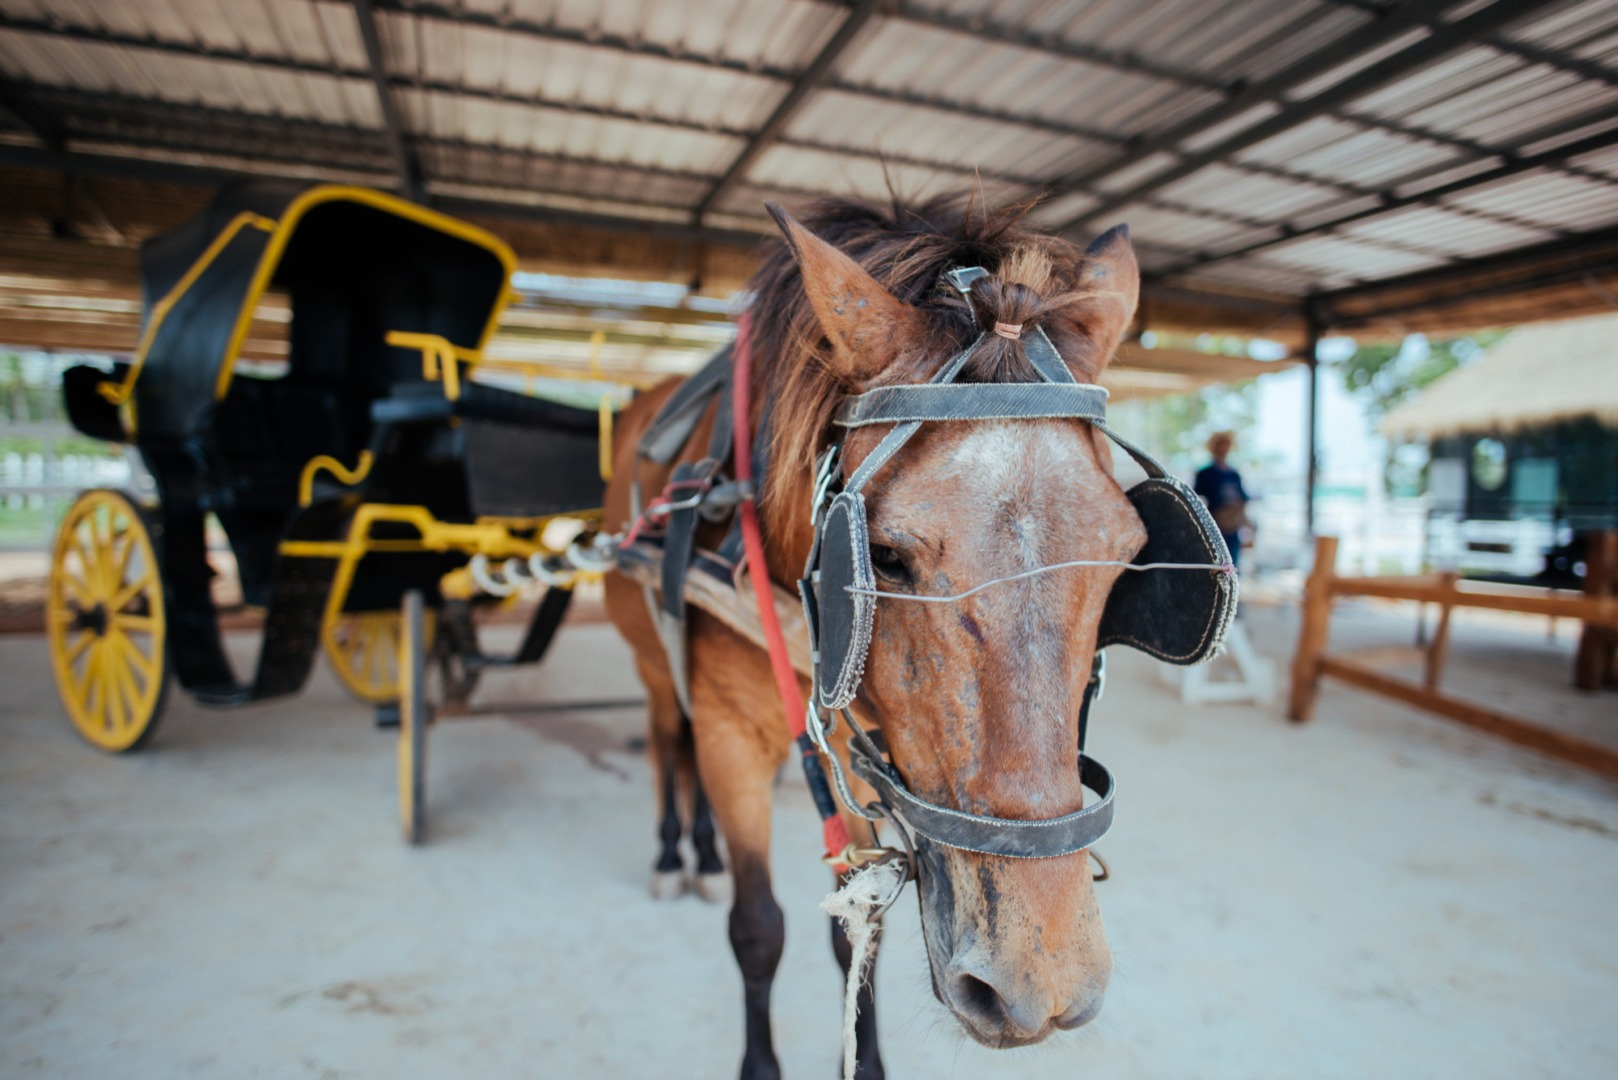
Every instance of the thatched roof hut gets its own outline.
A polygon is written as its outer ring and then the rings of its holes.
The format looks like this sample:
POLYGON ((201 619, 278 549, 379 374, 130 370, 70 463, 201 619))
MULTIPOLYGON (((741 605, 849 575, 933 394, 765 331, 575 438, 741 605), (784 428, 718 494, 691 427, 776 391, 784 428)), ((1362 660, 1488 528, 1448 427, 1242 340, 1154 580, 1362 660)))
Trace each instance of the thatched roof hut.
POLYGON ((1394 439, 1435 438, 1468 432, 1506 433, 1587 416, 1618 427, 1618 314, 1560 322, 1522 327, 1488 350, 1478 362, 1445 375, 1416 397, 1390 412, 1379 425, 1383 433, 1394 439))

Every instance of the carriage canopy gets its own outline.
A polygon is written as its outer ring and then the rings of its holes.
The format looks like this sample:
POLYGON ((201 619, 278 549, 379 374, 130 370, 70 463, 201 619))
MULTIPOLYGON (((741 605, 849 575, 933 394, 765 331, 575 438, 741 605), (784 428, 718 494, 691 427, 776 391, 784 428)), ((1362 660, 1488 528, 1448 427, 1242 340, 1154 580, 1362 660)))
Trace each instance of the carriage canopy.
POLYGON ((206 210, 173 232, 149 241, 142 250, 143 327, 135 363, 122 380, 102 389, 115 404, 133 404, 137 439, 184 438, 204 432, 213 422, 216 403, 230 394, 239 356, 255 311, 267 288, 286 292, 292 313, 286 379, 330 391, 349 401, 364 402, 386 394, 396 384, 423 379, 420 352, 386 345, 390 330, 435 334, 466 350, 482 349, 508 300, 515 257, 506 244, 480 228, 384 193, 342 184, 303 185, 269 181, 240 183, 223 189, 206 210))

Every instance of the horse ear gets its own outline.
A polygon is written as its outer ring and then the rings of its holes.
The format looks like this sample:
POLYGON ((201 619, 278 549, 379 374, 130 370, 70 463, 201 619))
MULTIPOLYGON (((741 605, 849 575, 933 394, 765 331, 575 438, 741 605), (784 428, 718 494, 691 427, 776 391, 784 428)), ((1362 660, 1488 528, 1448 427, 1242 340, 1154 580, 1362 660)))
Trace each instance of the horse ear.
POLYGON ((833 346, 833 366, 839 376, 857 384, 874 378, 889 368, 905 350, 928 332, 922 311, 894 296, 846 254, 807 230, 778 205, 766 203, 799 267, 807 296, 822 328, 833 346))
POLYGON ((1127 225, 1119 225, 1096 238, 1082 256, 1076 291, 1088 294, 1088 298, 1074 305, 1070 310, 1076 329, 1089 340, 1081 354, 1069 357, 1071 363, 1083 372, 1082 377, 1096 377, 1105 368, 1133 320, 1139 297, 1140 276, 1127 225))

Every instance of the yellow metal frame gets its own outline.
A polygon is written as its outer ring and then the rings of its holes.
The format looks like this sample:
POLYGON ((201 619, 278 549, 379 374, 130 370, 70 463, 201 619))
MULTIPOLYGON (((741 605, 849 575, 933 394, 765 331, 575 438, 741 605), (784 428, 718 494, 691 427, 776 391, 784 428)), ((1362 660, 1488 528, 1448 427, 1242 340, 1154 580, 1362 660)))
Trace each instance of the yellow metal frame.
MULTIPOLYGON (((499 560, 561 554, 543 542, 544 529, 552 521, 562 519, 589 521, 599 520, 599 512, 572 513, 524 518, 488 517, 469 524, 439 521, 425 506, 375 503, 364 503, 357 509, 344 539, 329 541, 283 541, 278 548, 282 556, 339 560, 322 618, 320 639, 329 656, 342 647, 336 636, 355 574, 366 555, 376 553, 460 552, 499 560), (378 524, 404 524, 419 533, 416 538, 377 539, 371 534, 378 524)), ((600 574, 580 570, 576 580, 599 580, 600 574)), ((357 695, 367 697, 367 693, 344 680, 357 695)))
POLYGON ((322 471, 331 472, 338 482, 346 486, 353 486, 363 481, 368 475, 374 463, 374 454, 368 450, 360 452, 355 468, 349 469, 335 458, 328 455, 317 455, 306 463, 300 476, 298 502, 299 507, 308 507, 313 500, 313 484, 318 473, 322 471))
POLYGON ((79 734, 102 751, 121 752, 136 749, 157 718, 167 677, 166 604, 154 544, 138 508, 124 495, 106 489, 84 492, 66 513, 55 540, 46 610, 51 661, 61 699, 79 734), (80 612, 99 612, 105 623, 101 630, 78 625, 80 612))
POLYGON ((481 350, 462 349, 440 335, 403 331, 389 331, 385 338, 386 344, 397 347, 418 350, 422 353, 423 377, 429 381, 442 381, 446 397, 451 402, 459 399, 461 393, 459 362, 475 367, 482 359, 481 350))
MULTIPOLYGON (((421 351, 424 378, 430 381, 442 381, 446 398, 451 401, 458 400, 461 394, 459 362, 474 368, 485 361, 481 350, 462 349, 440 335, 403 331, 389 331, 385 339, 388 345, 421 351)), ((610 482, 613 475, 613 442, 615 411, 610 397, 603 393, 598 404, 598 470, 602 480, 610 482)), ((550 377, 583 381, 600 381, 604 378, 599 365, 599 352, 606 333, 598 330, 591 336, 590 375, 539 365, 531 365, 550 377)), ((515 366, 503 361, 499 366, 511 370, 515 366)), ((529 365, 515 365, 517 370, 528 370, 529 365)))

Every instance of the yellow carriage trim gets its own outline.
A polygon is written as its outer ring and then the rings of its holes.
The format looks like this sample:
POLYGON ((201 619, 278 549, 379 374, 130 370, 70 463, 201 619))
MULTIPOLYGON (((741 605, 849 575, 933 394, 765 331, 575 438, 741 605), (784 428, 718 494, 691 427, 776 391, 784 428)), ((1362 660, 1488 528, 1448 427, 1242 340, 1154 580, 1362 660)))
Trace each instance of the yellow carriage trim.
POLYGON ((301 218, 312 208, 331 201, 345 201, 370 206, 481 247, 493 254, 501 263, 504 271, 501 290, 475 346, 480 351, 492 335, 514 291, 510 280, 517 267, 516 256, 509 246, 487 231, 393 195, 358 186, 333 184, 313 187, 292 201, 281 215, 252 280, 221 363, 215 389, 215 399, 223 400, 230 389, 237 357, 249 331, 253 315, 301 218))
MULTIPOLYGON (((249 212, 242 212, 234 217, 201 254, 182 277, 155 305, 137 347, 134 361, 121 382, 106 381, 99 386, 99 393, 113 405, 126 406, 129 402, 137 379, 145 364, 148 353, 160 327, 171 309, 243 229, 249 227, 272 233, 277 227, 277 221, 249 212)), ((126 427, 133 435, 133 425, 126 415, 126 427)), ((256 304, 256 293, 252 300, 256 304)))
MULTIPOLYGON (((442 381, 446 399, 457 401, 461 395, 459 362, 474 367, 484 363, 482 350, 461 349, 440 335, 402 331, 390 331, 385 338, 387 344, 397 347, 420 350, 422 357, 424 378, 430 381, 442 381)), ((540 364, 502 362, 498 367, 540 374, 550 378, 598 381, 604 380, 599 361, 599 351, 605 340, 605 332, 598 330, 592 335, 588 377, 567 369, 540 364)), ((615 411, 611 396, 603 393, 598 404, 598 469, 602 480, 611 482, 613 473, 613 442, 615 411)))
POLYGON ((319 472, 328 470, 343 486, 355 486, 367 477, 374 463, 374 454, 369 450, 360 451, 356 465, 353 469, 349 469, 336 459, 328 455, 317 455, 306 463, 300 475, 298 502, 299 507, 307 507, 313 502, 313 483, 319 472))
POLYGON ((451 401, 458 400, 461 392, 459 362, 474 366, 482 360, 481 350, 461 349, 440 335, 402 331, 390 331, 385 338, 387 344, 397 347, 418 350, 422 353, 423 377, 429 381, 442 381, 446 398, 451 401))
MULTIPOLYGON (((599 512, 569 513, 529 518, 484 517, 472 523, 443 522, 422 505, 367 503, 357 508, 345 539, 329 541, 282 541, 278 550, 283 557, 339 559, 321 621, 322 645, 341 682, 360 699, 379 703, 398 699, 397 667, 386 673, 380 651, 395 647, 398 640, 398 611, 344 612, 358 566, 368 553, 456 552, 498 560, 562 554, 544 542, 545 528, 553 521, 566 519, 588 522, 599 520, 599 512), (374 527, 384 522, 410 526, 419 534, 414 538, 377 539, 371 535, 374 527)), ((460 593, 465 569, 446 574, 447 594, 460 593)), ((602 574, 578 570, 574 580, 598 580, 602 574)))

